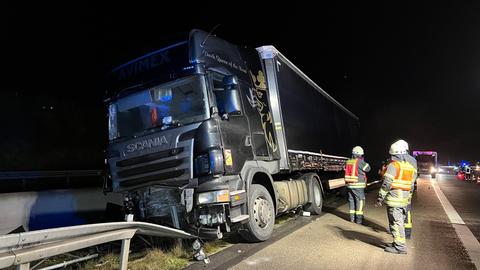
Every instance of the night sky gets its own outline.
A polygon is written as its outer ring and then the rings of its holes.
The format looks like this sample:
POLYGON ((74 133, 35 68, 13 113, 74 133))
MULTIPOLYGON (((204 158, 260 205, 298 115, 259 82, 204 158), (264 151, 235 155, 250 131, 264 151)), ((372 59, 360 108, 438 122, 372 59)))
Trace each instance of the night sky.
POLYGON ((107 142, 104 75, 113 67, 150 51, 158 49, 185 37, 190 29, 199 28, 208 31, 218 24, 215 34, 233 43, 254 48, 263 45, 273 45, 330 94, 361 118, 362 134, 361 141, 368 159, 375 163, 387 157, 390 144, 400 138, 407 140, 412 149, 438 150, 440 161, 480 160, 480 106, 480 4, 430 5, 410 5, 400 2, 390 6, 373 5, 351 6, 346 3, 334 4, 284 6, 241 2, 225 4, 183 4, 176 6, 163 6, 139 3, 135 1, 126 6, 118 3, 53 5, 0 4, 0 31, 2 75, 0 118, 1 124, 0 145, 0 170, 73 169, 102 168, 104 147, 107 142))

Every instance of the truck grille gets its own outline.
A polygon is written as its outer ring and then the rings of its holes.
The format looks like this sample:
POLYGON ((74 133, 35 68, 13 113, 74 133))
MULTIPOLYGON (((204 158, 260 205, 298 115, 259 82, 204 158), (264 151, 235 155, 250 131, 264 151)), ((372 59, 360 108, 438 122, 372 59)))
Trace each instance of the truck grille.
POLYGON ((165 180, 170 179, 170 180, 175 179, 181 176, 185 173, 185 170, 177 170, 179 171, 174 171, 170 172, 155 174, 143 177, 135 178, 129 180, 125 180, 121 182, 120 183, 121 187, 127 187, 137 185, 144 183, 147 183, 153 181, 165 180))
POLYGON ((192 167, 191 157, 189 146, 185 146, 177 148, 170 149, 118 161, 115 162, 116 177, 120 189, 140 185, 144 185, 155 184, 151 182, 161 182, 158 184, 181 186, 191 178, 191 165, 192 167))
POLYGON ((183 147, 181 148, 177 148, 169 150, 162 151, 155 153, 145 155, 120 161, 116 162, 116 166, 119 167, 124 167, 138 164, 151 161, 171 156, 183 152, 184 148, 183 147))

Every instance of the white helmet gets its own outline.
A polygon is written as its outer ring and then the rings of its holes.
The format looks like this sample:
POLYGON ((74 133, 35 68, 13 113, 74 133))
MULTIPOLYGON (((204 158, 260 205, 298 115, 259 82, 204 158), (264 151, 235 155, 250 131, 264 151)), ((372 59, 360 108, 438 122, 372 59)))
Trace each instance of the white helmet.
POLYGON ((352 154, 357 155, 364 155, 364 152, 363 148, 359 146, 355 146, 352 150, 352 154))
POLYGON ((402 140, 399 140, 397 141, 391 145, 389 152, 391 155, 402 154, 407 154, 409 149, 408 143, 406 141, 402 140))

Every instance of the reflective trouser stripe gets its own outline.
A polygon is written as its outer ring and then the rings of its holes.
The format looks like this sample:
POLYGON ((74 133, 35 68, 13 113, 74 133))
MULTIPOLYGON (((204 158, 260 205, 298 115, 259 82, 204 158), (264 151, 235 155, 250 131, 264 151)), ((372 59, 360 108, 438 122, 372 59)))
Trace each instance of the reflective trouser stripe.
POLYGON ((406 238, 404 237, 396 236, 398 237, 395 237, 394 241, 397 242, 401 243, 405 243, 406 242, 406 238))
POLYGON ((401 236, 399 227, 397 226, 399 225, 394 225, 393 227, 392 225, 393 231, 394 232, 392 232, 394 236, 394 242, 399 243, 404 243, 406 242, 406 238, 401 236))
POLYGON ((355 214, 357 212, 354 210, 349 210, 350 215, 351 214, 355 214))
POLYGON ((411 229, 412 227, 411 211, 407 211, 407 223, 405 224, 405 228, 407 229, 411 229))
POLYGON ((355 211, 355 214, 359 215, 363 215, 363 208, 364 200, 361 200, 359 201, 360 203, 358 210, 359 211, 355 211))

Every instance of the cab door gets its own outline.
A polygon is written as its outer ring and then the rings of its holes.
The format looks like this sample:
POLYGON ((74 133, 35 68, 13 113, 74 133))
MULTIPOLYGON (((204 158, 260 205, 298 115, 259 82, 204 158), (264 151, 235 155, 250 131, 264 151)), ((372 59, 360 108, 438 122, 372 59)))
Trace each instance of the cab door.
MULTIPOLYGON (((224 115, 220 110, 217 118, 220 129, 223 146, 223 151, 225 163, 225 168, 226 174, 238 174, 242 168, 246 160, 252 160, 253 158, 251 139, 250 128, 245 112, 245 105, 242 97, 242 109, 240 114, 236 115, 224 115)), ((225 91, 223 83, 223 79, 224 75, 216 72, 209 72, 209 81, 213 94, 212 100, 218 108, 223 103, 222 96, 223 98, 222 91, 225 91)), ((238 85, 240 95, 243 96, 241 82, 238 85)))

